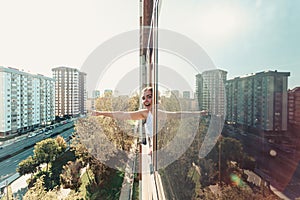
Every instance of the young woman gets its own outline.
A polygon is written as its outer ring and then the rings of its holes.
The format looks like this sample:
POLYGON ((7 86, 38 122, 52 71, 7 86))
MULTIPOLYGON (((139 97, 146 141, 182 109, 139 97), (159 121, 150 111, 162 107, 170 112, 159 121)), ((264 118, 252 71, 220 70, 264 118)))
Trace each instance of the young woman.
POLYGON ((152 109, 152 88, 150 87, 146 87, 148 88, 143 89, 142 102, 144 106, 147 109, 141 109, 137 111, 126 112, 120 111, 93 111, 93 115, 95 116, 99 116, 99 115, 113 118, 121 120, 136 120, 147 119, 149 111, 150 113, 152 109))
MULTIPOLYGON (((140 119, 146 120, 145 127, 145 132, 149 139, 150 155, 152 152, 152 145, 153 133, 152 129, 153 127, 152 120, 153 122, 152 109, 152 91, 153 91, 152 87, 147 87, 143 89, 142 102, 143 106, 144 104, 145 109, 141 109, 137 111, 126 112, 120 111, 94 111, 93 114, 95 116, 104 116, 114 118, 120 120, 142 120, 140 119)), ((162 110, 158 110, 158 118, 161 119, 168 119, 173 118, 178 119, 182 118, 200 116, 207 115, 207 111, 193 111, 187 112, 183 111, 175 112, 171 112, 162 110)))
MULTIPOLYGON (((93 114, 95 116, 99 116, 99 115, 113 118, 121 120, 138 120, 142 119, 146 120, 152 118, 152 91, 153 91, 152 87, 147 87, 143 89, 142 102, 143 106, 144 105, 145 109, 141 109, 137 111, 126 112, 122 111, 94 111, 93 114)), ((207 111, 185 111, 171 112, 162 110, 158 110, 158 116, 161 118, 175 118, 179 119, 182 118, 200 116, 207 115, 207 111)))

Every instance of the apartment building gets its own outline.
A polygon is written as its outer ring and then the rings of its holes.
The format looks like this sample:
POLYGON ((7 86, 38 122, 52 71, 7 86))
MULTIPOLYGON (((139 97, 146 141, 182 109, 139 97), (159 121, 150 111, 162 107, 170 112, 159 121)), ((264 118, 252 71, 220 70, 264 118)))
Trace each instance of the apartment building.
POLYGON ((279 72, 275 71, 266 71, 239 77, 226 81, 227 105, 227 112, 226 119, 227 123, 240 125, 245 127, 252 128, 259 130, 275 132, 286 131, 287 129, 287 86, 288 76, 290 76, 290 72, 279 72))
POLYGON ((100 97, 100 91, 98 90, 93 90, 92 93, 92 97, 90 97, 95 99, 99 97, 100 97))
POLYGON ((51 123, 55 118, 55 103, 54 98, 55 94, 54 85, 54 79, 40 75, 31 74, 12 68, 5 68, 0 66, 0 133, 0 137, 7 137, 7 136, 25 132, 33 129, 34 127, 51 123))
POLYGON ((183 95, 182 95, 184 99, 190 99, 191 98, 191 94, 190 91, 183 91, 183 95))
POLYGON ((208 110, 209 114, 225 116, 226 112, 226 99, 225 84, 227 77, 227 72, 223 70, 217 69, 213 70, 205 71, 201 74, 197 74, 196 77, 196 95, 198 99, 199 109, 202 110, 208 110))
POLYGON ((66 67, 58 67, 52 69, 53 75, 54 80, 55 78, 55 116, 62 117, 70 116, 75 117, 81 115, 85 115, 87 111, 86 104, 87 95, 86 86, 86 73, 78 71, 78 69, 66 67))
POLYGON ((296 87, 293 89, 288 91, 288 119, 289 129, 292 130, 299 130, 300 126, 300 87, 296 87))

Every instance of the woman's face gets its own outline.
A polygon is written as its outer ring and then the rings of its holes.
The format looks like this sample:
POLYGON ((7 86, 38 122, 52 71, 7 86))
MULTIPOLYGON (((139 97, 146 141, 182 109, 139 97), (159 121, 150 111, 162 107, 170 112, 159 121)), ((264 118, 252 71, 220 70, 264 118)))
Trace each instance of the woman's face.
POLYGON ((147 109, 150 111, 152 107, 152 91, 148 90, 146 91, 145 91, 142 97, 142 102, 143 104, 146 108, 147 109))

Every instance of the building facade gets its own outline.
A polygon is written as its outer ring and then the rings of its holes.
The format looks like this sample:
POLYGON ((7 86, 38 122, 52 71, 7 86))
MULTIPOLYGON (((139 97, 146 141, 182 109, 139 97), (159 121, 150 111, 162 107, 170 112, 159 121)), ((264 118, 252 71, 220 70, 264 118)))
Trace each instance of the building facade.
POLYGON ((54 80, 55 78, 55 92, 56 90, 55 97, 55 116, 62 117, 70 116, 75 117, 86 114, 86 109, 87 111, 86 104, 87 95, 86 86, 86 73, 80 72, 78 69, 66 67, 58 67, 52 69, 53 75, 54 80))
POLYGON ((190 99, 191 98, 191 94, 190 91, 183 91, 183 98, 186 99, 190 99))
POLYGON ((289 129, 294 130, 299 130, 300 126, 300 87, 297 87, 293 89, 288 91, 288 119, 289 129))
POLYGON ((91 112, 96 109, 95 105, 96 103, 96 99, 94 98, 87 98, 86 104, 87 106, 87 112, 91 112))
POLYGON ((40 75, 35 75, 24 72, 17 69, 0 67, 0 113, 0 137, 4 137, 15 134, 27 132, 35 127, 48 124, 55 120, 55 103, 54 99, 55 95, 54 85, 55 85, 54 79, 40 75))
POLYGON ((223 70, 218 69, 214 70, 205 71, 201 74, 197 74, 196 77, 196 94, 198 101, 200 111, 201 110, 208 110, 209 114, 225 116, 226 112, 226 99, 225 84, 227 77, 227 72, 223 70))
POLYGON ((95 99, 99 97, 100 97, 100 91, 98 90, 93 90, 92 93, 92 97, 90 97, 95 99))
POLYGON ((226 119, 227 123, 240 125, 258 130, 275 132, 286 131, 287 129, 287 86, 288 76, 290 76, 290 72, 265 71, 235 78, 227 81, 226 83, 227 103, 227 112, 226 119))

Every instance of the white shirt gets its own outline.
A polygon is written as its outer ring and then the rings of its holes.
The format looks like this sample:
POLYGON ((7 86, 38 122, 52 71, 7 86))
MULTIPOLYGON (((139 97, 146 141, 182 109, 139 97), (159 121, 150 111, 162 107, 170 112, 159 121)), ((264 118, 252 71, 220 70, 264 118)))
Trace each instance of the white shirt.
POLYGON ((146 120, 145 127, 145 131, 148 136, 151 137, 153 136, 153 117, 151 113, 152 112, 149 112, 146 120))

